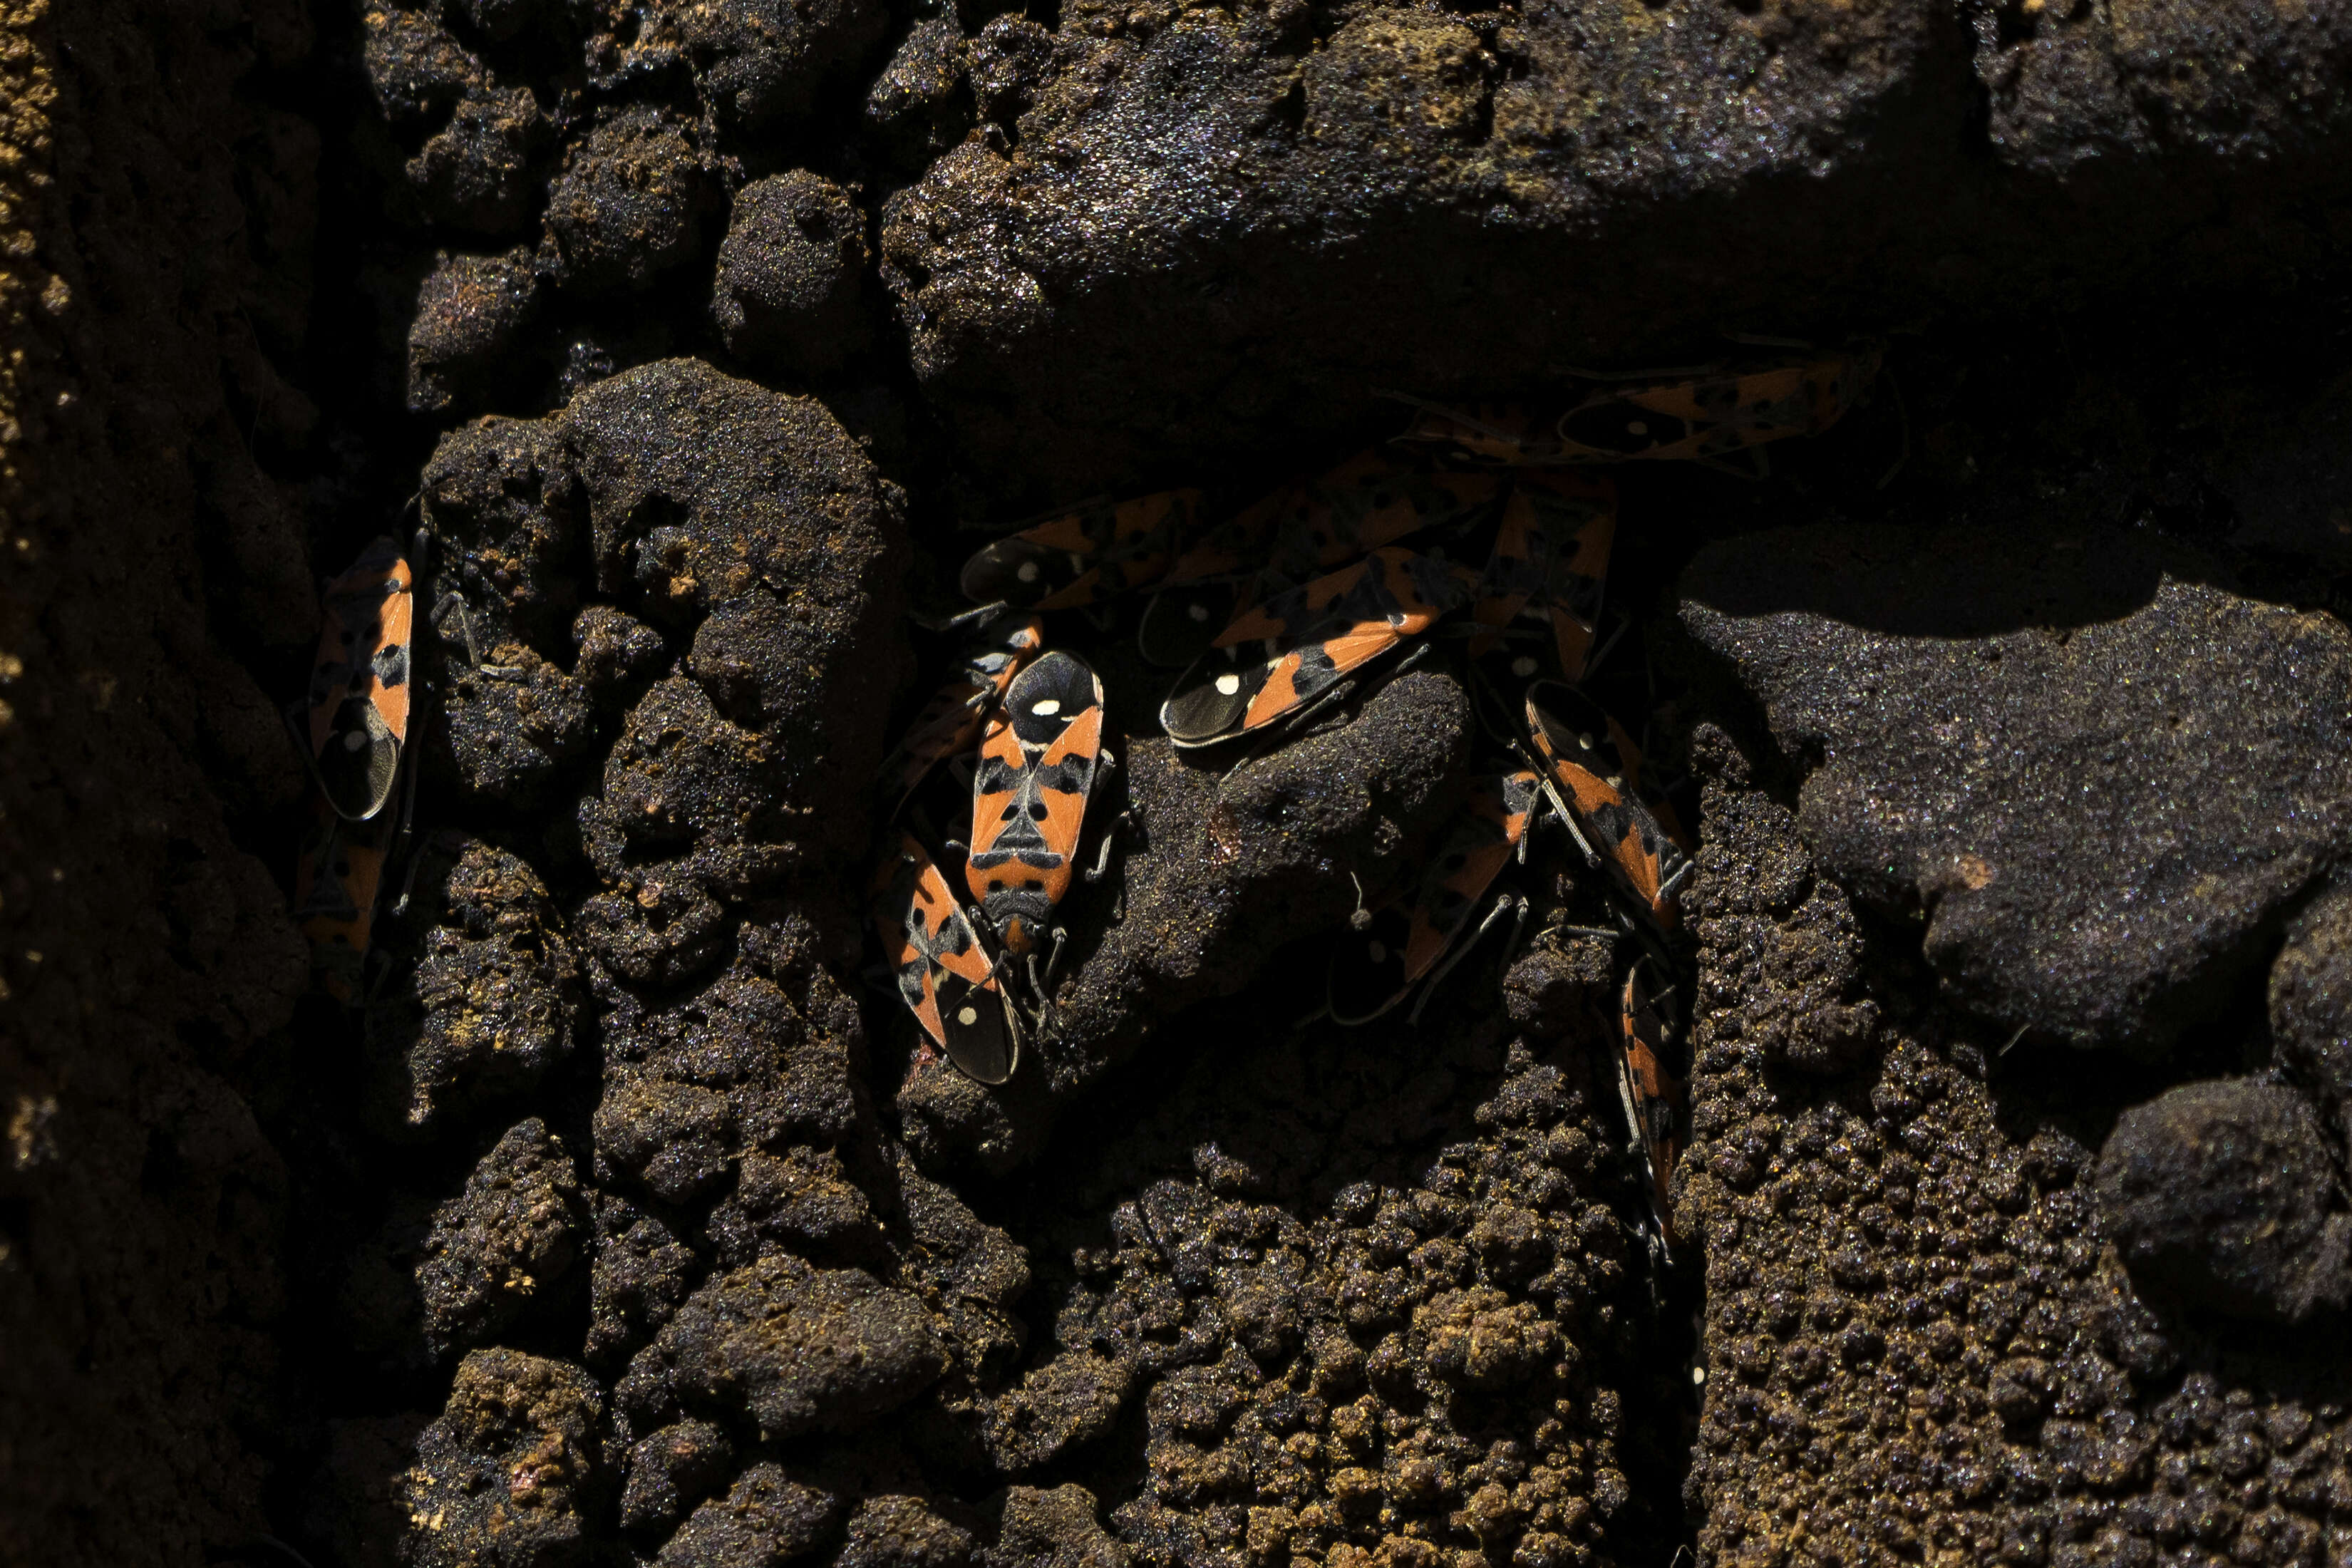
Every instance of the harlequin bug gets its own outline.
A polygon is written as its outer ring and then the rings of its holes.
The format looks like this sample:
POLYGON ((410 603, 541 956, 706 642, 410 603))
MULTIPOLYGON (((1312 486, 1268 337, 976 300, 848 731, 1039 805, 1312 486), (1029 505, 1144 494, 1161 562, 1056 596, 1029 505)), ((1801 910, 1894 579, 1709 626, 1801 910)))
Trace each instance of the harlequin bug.
POLYGON ((1628 756, 1639 757, 1621 727, 1588 698, 1570 687, 1546 682, 1530 690, 1524 702, 1528 731, 1548 772, 1545 789, 1586 850, 1660 930, 1671 931, 1680 924, 1675 895, 1693 865, 1641 800, 1628 756))
POLYGON ((1097 504, 1056 516, 982 548, 968 560, 959 580, 963 595, 979 605, 1003 602, 1018 608, 1045 611, 1078 607, 1150 584, 1165 574, 1181 544, 1194 528, 1201 491, 1188 489, 1157 493, 1114 503, 1097 504))
POLYGON ((1394 1008, 1425 975, 1433 985, 1476 938, 1462 942, 1479 902, 1523 844, 1540 787, 1537 773, 1524 769, 1478 779, 1465 809, 1444 829, 1435 855, 1425 862, 1412 902, 1393 901, 1372 912, 1364 928, 1343 934, 1334 956, 1328 991, 1331 1016, 1342 1026, 1366 1023, 1394 1008))
POLYGON ((310 949, 319 988, 340 1003, 350 1004, 359 995, 386 861, 385 823, 346 821, 322 795, 314 798, 313 823, 298 857, 295 877, 293 915, 310 949))
POLYGON ((1534 531, 1546 546, 1544 578, 1528 608, 1540 608, 1551 630, 1560 677, 1572 684, 1583 678, 1599 623, 1616 520, 1614 483, 1606 475, 1533 471, 1518 475, 1513 497, 1531 512, 1534 531))
POLYGON ((1637 960, 1628 973, 1621 996, 1621 1051, 1619 1057, 1619 1089, 1632 1143, 1640 1153, 1649 1183, 1649 1198, 1662 1260, 1671 1264, 1673 1248, 1677 1244, 1670 1183, 1684 1147, 1684 1128, 1687 1109, 1685 1081, 1670 1066, 1671 1033, 1643 977, 1643 960, 1637 960))
POLYGON ((1390 547, 1321 578, 1274 596, 1241 615, 1215 638, 1212 649, 1181 680, 1161 709, 1161 725, 1180 749, 1209 745, 1285 721, 1335 688, 1342 678, 1426 629, 1440 616, 1469 601, 1479 574, 1441 557, 1390 547), (1264 645, 1255 656, 1243 651, 1251 644, 1264 645))
POLYGON ((1009 954, 1034 954, 1055 909, 1070 886, 1087 806, 1103 759, 1103 690, 1099 680, 1083 660, 1056 650, 1035 660, 1013 679, 1000 713, 990 721, 974 776, 971 834, 966 867, 967 885, 1009 954))
POLYGON ((982 733, 987 719, 1018 673, 1044 648, 1043 626, 1034 615, 1004 610, 1000 606, 976 615, 977 635, 962 655, 959 668, 918 714, 908 731, 885 762, 880 776, 899 807, 939 762, 970 750, 982 733))
POLYGON ((1139 627, 1139 645, 1147 658, 1164 665, 1188 664, 1210 645, 1210 631, 1226 622, 1212 611, 1296 585, 1415 533, 1465 521, 1492 504, 1503 483, 1495 473, 1418 470, 1375 447, 1357 455, 1315 479, 1286 486, 1216 528, 1171 568, 1139 627), (1244 579, 1250 583, 1246 592, 1200 593, 1202 586, 1244 579))
POLYGON ((1000 1084, 1009 1079, 1018 1064, 1019 1027, 998 986, 994 965, 974 921, 956 900, 937 865, 914 835, 900 832, 895 854, 886 857, 872 887, 871 911, 902 1002, 915 1016, 924 1034, 959 1069, 983 1084, 1000 1084))
POLYGON ((365 821, 376 816, 391 798, 398 778, 411 716, 411 647, 414 622, 414 584, 410 567, 394 539, 381 536, 369 544, 348 570, 327 585, 322 601, 322 631, 307 700, 306 754, 327 804, 345 821, 365 821))
POLYGON ((1705 459, 1785 437, 1822 434, 1840 418, 1878 373, 1881 354, 1874 346, 1843 353, 1822 354, 1801 363, 1743 371, 1683 373, 1655 384, 1601 384, 1562 406, 1479 405, 1455 410, 1406 397, 1421 410, 1401 440, 1451 447, 1466 455, 1510 466, 1618 462, 1630 459, 1705 459))
POLYGON ((1878 354, 1872 350, 1733 374, 1726 374, 1616 394, 1597 394, 1559 416, 1556 423, 1557 461, 1606 461, 1620 458, 1702 459, 1781 438, 1821 434, 1842 416, 1878 371, 1878 354))

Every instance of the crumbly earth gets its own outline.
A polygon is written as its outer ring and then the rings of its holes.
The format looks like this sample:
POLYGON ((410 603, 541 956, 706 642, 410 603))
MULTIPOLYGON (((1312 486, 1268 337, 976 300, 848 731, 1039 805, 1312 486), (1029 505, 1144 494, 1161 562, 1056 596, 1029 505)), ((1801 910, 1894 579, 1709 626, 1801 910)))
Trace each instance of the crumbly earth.
MULTIPOLYGON (((2118 1251, 2098 1145, 2168 1102, 2117 1115, 2141 1088, 2040 1053, 2003 1053, 2000 1038, 1920 991, 1914 942, 1860 921, 1800 837, 1800 818, 1720 731, 1696 748, 1707 782, 1694 924, 1702 943, 1692 1147, 1680 1189, 1706 1249, 1705 1405, 1686 1489, 1705 1560, 1744 1563, 2154 1563, 2199 1555, 2263 1563, 2335 1562, 2347 1551, 2340 1502, 2352 1482, 2346 1342, 2335 1318, 2256 1333, 2168 1300, 2161 1249, 2118 1251), (1799 1061, 1780 995, 1826 969, 1883 1005, 1867 1061, 1830 1070, 1799 1061)), ((2279 1194, 2305 1226, 2344 1224, 2332 1182, 2316 1173, 2279 1194)))
POLYGON ((1579 10, 1076 4, 1032 14, 866 1, 228 0, 148 14, 100 1, 0 11, 0 1560, 51 1563, 1127 1568, 1721 1563, 2339 1561, 2352 1555, 2346 854, 2341 749, 2346 610, 2345 5, 1758 5, 1579 10), (1382 390, 1475 397, 1546 390, 1574 369, 1793 353, 1720 332, 1893 337, 1873 400, 1758 477, 1632 466, 1608 599, 1631 626, 1600 679, 1654 720, 1652 754, 1704 843, 1675 1002, 1696 1070, 1671 1268, 1657 1260, 1613 1078, 1622 948, 1598 885, 1549 829, 1509 886, 1530 901, 1409 1017, 1346 1031, 1321 1018, 1328 936, 1404 875, 1489 752, 1448 648, 1246 761, 1169 749, 1129 622, 1052 617, 1110 689, 1108 874, 1071 895, 1053 1015, 1011 1085, 988 1091, 929 1057, 873 964, 865 905, 882 756, 936 676, 971 531, 1096 489, 1196 482, 1232 500, 1396 428, 1382 390), (375 536, 417 533, 418 835, 359 1009, 310 994, 286 902, 306 783, 278 710, 306 685, 320 582, 375 536))

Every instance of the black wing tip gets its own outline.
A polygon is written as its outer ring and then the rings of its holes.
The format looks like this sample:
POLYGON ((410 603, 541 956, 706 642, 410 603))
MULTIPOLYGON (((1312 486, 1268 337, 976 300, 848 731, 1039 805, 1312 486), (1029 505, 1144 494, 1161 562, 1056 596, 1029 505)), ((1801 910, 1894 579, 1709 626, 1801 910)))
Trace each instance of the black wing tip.
POLYGON ((995 541, 969 557, 959 577, 959 588, 966 598, 986 605, 997 605, 1009 611, 1028 611, 1055 589, 1042 570, 1034 581, 1023 582, 1017 575, 1022 565, 1044 561, 1048 552, 1034 542, 1015 537, 995 541))
POLYGON ((965 1076, 986 1087, 998 1087, 1013 1078, 1021 1060, 1019 1031, 1000 993, 967 986, 960 988, 959 1010, 968 1007, 976 1015, 971 1024, 961 1024, 957 1012, 948 1012, 946 999, 942 997, 942 1020, 946 1026, 945 1050, 951 1064, 965 1076))

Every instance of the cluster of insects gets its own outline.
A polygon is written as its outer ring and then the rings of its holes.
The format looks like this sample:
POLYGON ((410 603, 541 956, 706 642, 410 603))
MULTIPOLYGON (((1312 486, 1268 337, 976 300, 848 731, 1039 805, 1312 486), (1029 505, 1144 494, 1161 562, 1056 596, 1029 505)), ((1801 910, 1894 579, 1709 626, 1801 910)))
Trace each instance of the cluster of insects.
MULTIPOLYGON (((1765 443, 1827 429, 1876 376, 1877 352, 1864 349, 1756 366, 1580 382, 1553 405, 1450 408, 1421 403, 1394 439, 1222 514, 1192 489, 1076 507, 986 545, 963 566, 960 587, 979 607, 948 624, 966 642, 953 669, 885 763, 892 826, 871 887, 872 913, 898 994, 919 1025, 923 1050, 986 1085, 1007 1082, 1045 1017, 1065 937, 1055 913, 1076 885, 1105 875, 1119 826, 1094 807, 1111 768, 1103 682, 1079 655, 1049 646, 1046 617, 1135 602, 1138 653, 1176 673, 1158 717, 1171 744, 1207 755, 1253 756, 1421 660, 1447 658, 1477 706, 1485 745, 1464 809, 1428 835, 1399 885, 1371 890, 1331 945, 1323 1016, 1357 1026, 1408 1006, 1411 1019, 1485 934, 1507 920, 1516 943, 1531 903, 1506 884, 1546 824, 1556 824, 1608 888, 1613 927, 1550 926, 1549 930, 1618 939, 1633 950, 1619 991, 1619 1085, 1631 1139, 1647 1165, 1655 1244, 1668 1258, 1675 1239, 1667 1184, 1685 1131, 1673 1001, 1683 971, 1678 899, 1693 848, 1629 731, 1590 688, 1625 623, 1604 637, 1603 604, 1618 506, 1606 465, 1640 458, 1756 466, 1765 443)), ((314 782, 310 820, 296 872, 295 906, 323 990, 344 1004, 363 1001, 373 922, 415 819, 415 576, 398 542, 383 536, 327 586, 310 690, 286 715, 314 782)))
POLYGON ((1063 939, 1054 912, 1074 886, 1108 867, 1118 824, 1102 824, 1091 865, 1081 848, 1112 752, 1105 744, 1103 683, 1076 653, 1049 646, 1046 616, 1139 600, 1134 635, 1141 658, 1176 673, 1158 716, 1175 748, 1247 758, 1425 658, 1446 658, 1474 697, 1486 747, 1464 810, 1431 834, 1401 885, 1372 890, 1332 943, 1323 1017, 1357 1026, 1409 1005, 1411 1018, 1486 932, 1508 919, 1514 942, 1524 933, 1530 900, 1498 885, 1550 822, 1608 886, 1612 926, 1549 929, 1611 938, 1632 951, 1619 992, 1619 1086, 1631 1140, 1646 1163, 1654 1247, 1670 1261, 1675 1240, 1668 1183, 1685 1137, 1685 1104, 1671 1014, 1683 963, 1677 900, 1694 850, 1627 729, 1588 689, 1625 624, 1604 636, 1603 595, 1618 514, 1611 463, 1679 458, 1757 472, 1765 443, 1826 430, 1867 390, 1880 367, 1876 350, 1865 348, 1751 365, 1580 381, 1552 405, 1449 408, 1410 398, 1411 422, 1391 440, 1221 516, 1192 489, 1069 508, 983 547, 962 567, 960 588, 978 607, 949 625, 968 638, 953 670, 885 764, 893 825, 871 889, 873 916, 898 994, 919 1026, 921 1052, 993 1086, 1016 1071, 1024 1037, 1044 1026, 1063 939))

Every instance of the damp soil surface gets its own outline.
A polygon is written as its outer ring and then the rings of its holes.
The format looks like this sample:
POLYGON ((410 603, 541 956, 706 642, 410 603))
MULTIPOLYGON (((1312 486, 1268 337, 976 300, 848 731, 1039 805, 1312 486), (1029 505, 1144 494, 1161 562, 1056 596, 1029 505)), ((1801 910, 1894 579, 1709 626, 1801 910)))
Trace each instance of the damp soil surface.
POLYGON ((1549 9, 1306 4, 961 8, 864 0, 219 2, 162 15, 96 1, 0 11, 0 1562, 208 1563, 1470 1568, 1475 1564, 2341 1563, 2352 1559, 2352 272, 2343 250, 2352 9, 1804 4, 1549 9), (882 969, 865 900, 890 808, 876 773, 947 667, 962 559, 1040 508, 1185 484, 1231 506, 1397 433, 1396 393, 1465 401, 1542 395, 1573 374, 1748 361, 1870 340, 1886 370, 1833 428, 1747 465, 1624 464, 1596 692, 1633 721, 1697 857, 1654 971, 1689 1100, 1664 1236, 1618 1092, 1625 939, 1603 878, 1547 826, 1506 883, 1522 900, 1419 1006, 1344 1029, 1321 1014, 1331 944, 1460 817, 1487 750, 1486 695, 1449 649, 1376 676, 1280 744, 1187 752, 1167 742, 1129 605, 1045 621, 1106 682, 1105 876, 1069 895, 1049 1013, 1007 1084, 983 1087, 928 1049, 882 969), (308 687, 323 583, 383 534, 415 543, 415 814, 352 1005, 322 994, 288 907, 312 802, 283 712, 308 687))

